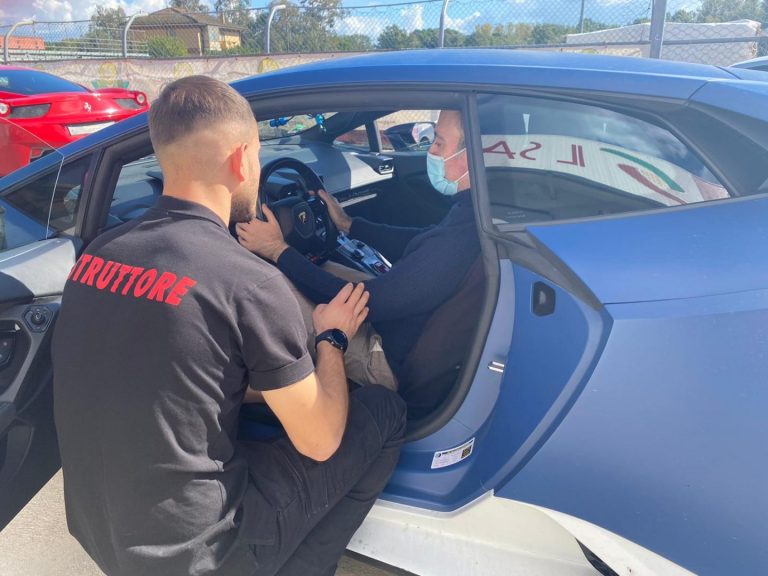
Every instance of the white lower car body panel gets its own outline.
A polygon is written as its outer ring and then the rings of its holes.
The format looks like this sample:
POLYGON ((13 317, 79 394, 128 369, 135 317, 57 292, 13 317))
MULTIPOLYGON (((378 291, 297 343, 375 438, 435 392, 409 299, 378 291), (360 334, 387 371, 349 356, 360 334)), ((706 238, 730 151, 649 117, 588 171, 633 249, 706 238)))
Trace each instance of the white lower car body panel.
POLYGON ((452 513, 441 513, 382 501, 378 501, 348 546, 350 550, 422 576, 555 576, 593 576, 599 574, 585 558, 577 539, 620 575, 634 576, 659 575, 690 576, 690 572, 671 562, 612 533, 587 522, 547 509, 496 497, 488 494, 452 513))

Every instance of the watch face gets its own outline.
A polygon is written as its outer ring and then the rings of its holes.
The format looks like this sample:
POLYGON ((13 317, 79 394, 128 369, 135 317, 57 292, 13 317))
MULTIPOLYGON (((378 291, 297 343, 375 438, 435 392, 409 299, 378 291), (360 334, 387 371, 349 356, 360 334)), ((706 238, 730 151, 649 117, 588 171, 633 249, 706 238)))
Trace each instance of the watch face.
POLYGON ((316 343, 323 341, 327 341, 333 346, 345 352, 348 345, 348 339, 345 333, 339 329, 331 329, 319 334, 316 338, 316 343))
POLYGON ((332 329, 331 335, 336 344, 344 350, 346 350, 348 343, 348 339, 346 335, 342 330, 338 329, 332 329))

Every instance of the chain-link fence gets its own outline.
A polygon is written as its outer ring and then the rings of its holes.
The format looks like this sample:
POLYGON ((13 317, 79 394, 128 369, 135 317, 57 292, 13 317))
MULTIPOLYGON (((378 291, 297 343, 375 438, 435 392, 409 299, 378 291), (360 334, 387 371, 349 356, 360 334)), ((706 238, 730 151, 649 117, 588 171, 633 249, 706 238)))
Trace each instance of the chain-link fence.
POLYGON ((265 7, 215 12, 189 12, 176 8, 165 8, 152 13, 129 17, 120 9, 98 9, 92 20, 75 22, 16 22, 0 27, 4 61, 30 61, 87 58, 178 58, 244 55, 320 53, 442 47, 521 47, 653 57, 725 65, 761 54, 768 46, 761 22, 768 20, 768 1, 750 0, 561 0, 543 3, 518 0, 430 0, 345 8, 339 0, 300 0, 265 7))

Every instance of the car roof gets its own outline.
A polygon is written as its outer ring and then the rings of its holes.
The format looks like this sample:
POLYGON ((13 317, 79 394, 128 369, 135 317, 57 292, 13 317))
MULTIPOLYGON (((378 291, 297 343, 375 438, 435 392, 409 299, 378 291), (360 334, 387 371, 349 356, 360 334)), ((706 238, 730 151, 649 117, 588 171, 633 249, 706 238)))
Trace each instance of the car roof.
MULTIPOLYGON (((633 57, 618 57, 601 55, 503 49, 425 49, 419 50, 383 52, 327 59, 260 74, 235 81, 231 84, 245 96, 266 97, 286 90, 297 91, 328 88, 351 87, 396 89, 410 86, 427 88, 431 85, 459 89, 467 87, 497 88, 506 86, 536 90, 556 89, 560 92, 567 91, 625 95, 639 98, 686 100, 706 83, 712 81, 743 82, 736 71, 713 66, 633 57)), ((96 138, 105 139, 147 123, 144 113, 132 117, 99 133, 66 146, 67 151, 75 151, 95 142, 96 138)))
POLYGON ((768 65, 768 55, 759 57, 737 63, 732 65, 733 67, 744 68, 750 68, 763 65, 768 65))
POLYGON ((41 73, 45 73, 47 72, 40 71, 32 68, 10 65, 4 65, 0 64, 0 70, 16 70, 29 71, 41 73))
POLYGON ((323 60, 257 75, 234 82, 233 86, 247 96, 285 89, 308 89, 326 86, 395 86, 442 84, 457 87, 505 86, 536 89, 551 88, 665 98, 686 99, 705 83, 712 80, 737 80, 737 74, 720 67, 632 57, 618 57, 601 55, 503 49, 426 49, 420 50, 377 53, 323 60))

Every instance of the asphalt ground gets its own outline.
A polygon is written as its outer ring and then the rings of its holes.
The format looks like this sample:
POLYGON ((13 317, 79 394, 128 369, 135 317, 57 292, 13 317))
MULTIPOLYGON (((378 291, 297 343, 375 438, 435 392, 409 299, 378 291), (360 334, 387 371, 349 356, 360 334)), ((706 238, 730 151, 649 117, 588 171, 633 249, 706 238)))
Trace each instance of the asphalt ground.
MULTIPOLYGON (((60 471, 48 483, 12 521, 0 534, 0 576, 104 576, 79 545, 69 534, 67 530, 64 509, 62 475, 60 471)), ((336 576, 395 576, 403 573, 398 570, 390 571, 361 562, 357 559, 345 556, 340 563, 336 576)))

